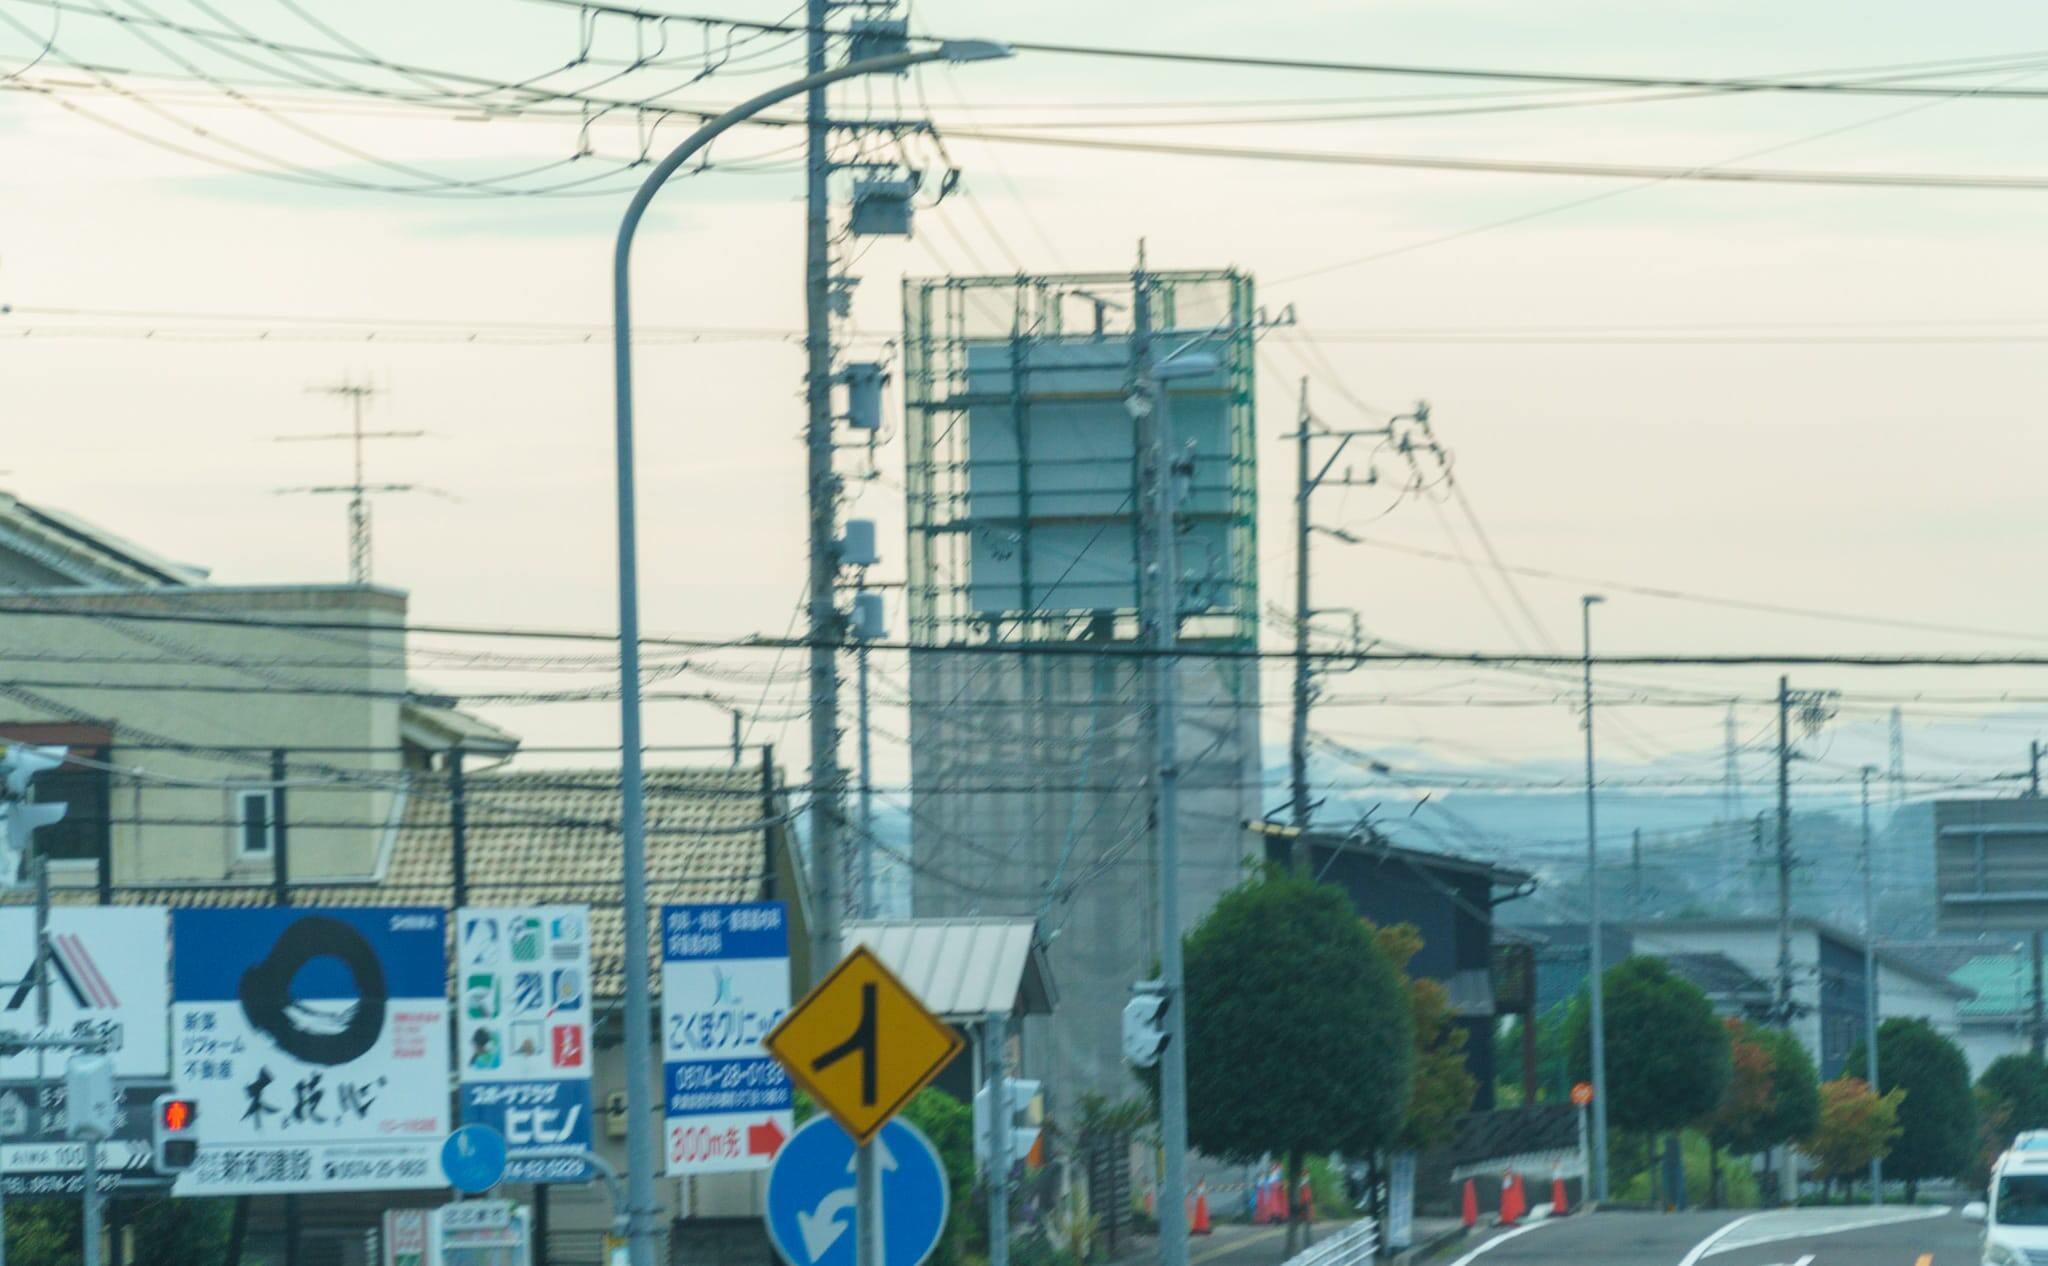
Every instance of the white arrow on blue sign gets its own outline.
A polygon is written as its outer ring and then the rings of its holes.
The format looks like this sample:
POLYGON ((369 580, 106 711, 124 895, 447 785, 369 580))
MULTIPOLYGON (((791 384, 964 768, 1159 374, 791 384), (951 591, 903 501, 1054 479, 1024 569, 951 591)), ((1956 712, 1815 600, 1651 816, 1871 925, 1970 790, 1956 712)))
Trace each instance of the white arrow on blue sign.
POLYGON ((506 1137, 493 1128, 479 1124, 468 1124, 452 1132, 445 1141, 441 1153, 442 1169, 455 1190, 473 1194, 487 1191, 498 1184, 504 1173, 508 1157, 506 1137))
MULTIPOLYGON (((833 1119, 820 1115, 798 1130, 783 1146, 769 1171, 765 1213, 771 1242, 790 1266, 855 1266, 855 1150, 853 1139, 833 1119)), ((882 1220, 881 1266, 919 1266, 937 1246, 949 1212, 949 1194, 944 1169, 936 1150, 920 1131, 900 1119, 890 1121, 876 1138, 882 1220)))

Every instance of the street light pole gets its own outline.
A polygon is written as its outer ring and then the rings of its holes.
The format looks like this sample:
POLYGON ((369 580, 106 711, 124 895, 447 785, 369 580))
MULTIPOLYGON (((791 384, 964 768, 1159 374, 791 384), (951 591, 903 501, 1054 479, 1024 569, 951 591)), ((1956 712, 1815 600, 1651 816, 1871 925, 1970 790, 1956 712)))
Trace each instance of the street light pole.
POLYGON ((649 1055, 653 1048, 646 865, 643 748, 641 712, 629 264, 637 229, 654 195, 680 167, 722 133, 781 102, 847 78, 895 71, 933 60, 974 61, 1011 56, 1008 46, 986 41, 947 41, 934 48, 862 60, 810 75, 759 94, 703 124, 654 167, 632 198, 619 227, 613 263, 617 537, 621 750, 621 823, 623 842, 623 936, 628 1157, 628 1241, 631 1266, 656 1266, 658 1207, 655 1191, 657 1156, 654 1115, 657 1104, 649 1055))
MULTIPOLYGON (((1873 861, 1869 789, 1871 776, 1877 771, 1874 766, 1866 765, 1861 768, 1862 861, 1865 1010, 1866 1081, 1872 1093, 1879 1093, 1879 1061, 1877 1039, 1877 1010, 1878 996, 1875 951, 1876 928, 1873 899, 1873 861)), ((1882 1158, 1874 1154, 1868 1166, 1872 1205, 1882 1204, 1882 1158)))
POLYGON ((1605 1201, 1608 1196, 1607 1131, 1607 1087, 1604 1040, 1602 924, 1598 865, 1590 613, 1593 606, 1605 600, 1601 595, 1582 596, 1583 699, 1585 743, 1585 789, 1587 832, 1588 929, 1591 1071, 1594 1094, 1592 1109, 1592 1188, 1595 1201, 1605 1201))

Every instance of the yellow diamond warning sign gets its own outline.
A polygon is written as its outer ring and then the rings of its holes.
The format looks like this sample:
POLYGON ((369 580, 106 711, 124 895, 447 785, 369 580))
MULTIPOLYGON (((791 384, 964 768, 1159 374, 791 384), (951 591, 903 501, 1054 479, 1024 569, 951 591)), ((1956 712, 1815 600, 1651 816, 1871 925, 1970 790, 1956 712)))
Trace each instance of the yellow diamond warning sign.
POLYGON ((962 1038, 934 1014, 865 947, 857 947, 766 1036, 763 1043, 800 1086, 863 1145, 922 1088, 929 1083, 963 1047, 962 1038))

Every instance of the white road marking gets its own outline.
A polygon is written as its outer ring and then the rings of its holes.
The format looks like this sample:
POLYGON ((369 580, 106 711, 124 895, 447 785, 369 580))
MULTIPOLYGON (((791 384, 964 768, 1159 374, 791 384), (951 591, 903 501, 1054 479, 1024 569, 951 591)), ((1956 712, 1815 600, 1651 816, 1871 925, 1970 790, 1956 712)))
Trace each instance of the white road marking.
POLYGON ((1928 1220, 1948 1215, 1952 1210, 1946 1206, 1936 1206, 1807 1227, 1789 1227, 1784 1230, 1741 1239, 1735 1243, 1723 1243, 1738 1227, 1762 1219, 1774 1217, 1783 1218, 1789 1211, 1749 1215, 1721 1228, 1698 1245, 1682 1260, 1679 1266, 1693 1266, 1706 1257, 1772 1243, 1845 1233, 1859 1230, 1928 1220))
POLYGON ((1694 1266, 1722 1240, 1739 1227, 1765 1216, 1761 1214, 1750 1214, 1736 1219, 1724 1225, 1694 1246, 1680 1262, 1678 1266, 1694 1266))
POLYGON ((1527 1224, 1506 1232, 1479 1245, 1453 1262, 1449 1266, 1467 1266, 1481 1256, 1501 1244, 1520 1236, 1553 1224, 1548 1221, 1527 1224))

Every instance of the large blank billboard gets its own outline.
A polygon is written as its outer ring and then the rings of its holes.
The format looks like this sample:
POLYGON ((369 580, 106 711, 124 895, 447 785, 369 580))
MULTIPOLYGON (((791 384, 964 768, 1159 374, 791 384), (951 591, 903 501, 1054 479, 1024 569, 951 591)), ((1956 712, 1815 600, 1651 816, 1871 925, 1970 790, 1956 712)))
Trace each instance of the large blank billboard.
POLYGON ((2048 798, 1938 800, 1934 807, 1935 849, 1938 928, 1944 932, 2030 931, 2048 929, 2048 798))

